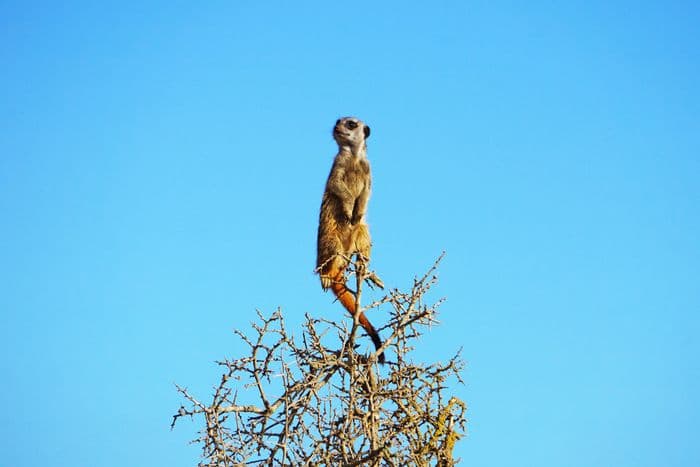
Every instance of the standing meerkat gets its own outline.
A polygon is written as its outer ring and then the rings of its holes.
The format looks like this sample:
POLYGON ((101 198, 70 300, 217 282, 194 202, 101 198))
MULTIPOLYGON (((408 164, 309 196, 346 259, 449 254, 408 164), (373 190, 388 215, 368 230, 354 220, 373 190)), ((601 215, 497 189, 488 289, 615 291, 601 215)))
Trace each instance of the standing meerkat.
MULTIPOLYGON (((323 290, 330 289, 352 316, 356 315, 356 297, 347 287, 344 273, 352 256, 356 254, 359 260, 360 273, 364 272, 370 256, 371 241, 365 217, 371 186, 371 174, 366 152, 366 140, 370 134, 370 127, 353 116, 338 119, 333 130, 333 136, 339 148, 326 183, 320 210, 317 246, 317 269, 323 290)), ((361 311, 359 318, 359 322, 369 335, 377 349, 383 345, 378 333, 361 311)), ((382 288, 382 283, 374 274, 370 274, 367 278, 382 288)), ((383 353, 378 356, 380 362, 384 363, 385 359, 383 353)))

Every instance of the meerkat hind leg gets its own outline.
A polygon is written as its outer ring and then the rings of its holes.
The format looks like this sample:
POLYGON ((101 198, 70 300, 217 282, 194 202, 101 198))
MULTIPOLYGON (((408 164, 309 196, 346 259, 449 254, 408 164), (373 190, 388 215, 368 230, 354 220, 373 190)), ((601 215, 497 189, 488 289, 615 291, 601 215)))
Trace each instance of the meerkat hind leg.
POLYGON ((351 246, 353 252, 355 252, 361 263, 366 263, 370 260, 371 245, 371 241, 368 228, 366 224, 363 223, 355 225, 351 238, 352 245, 351 246))
POLYGON ((383 282, 373 271, 367 272, 371 249, 371 240, 367 224, 357 224, 353 233, 353 239, 354 247, 358 260, 359 271, 358 272, 362 274, 362 278, 371 286, 373 284, 382 289, 384 288, 383 282))
POLYGON ((325 290, 329 289, 334 282, 344 282, 343 274, 345 269, 347 266, 347 262, 342 255, 336 255, 329 259, 322 267, 320 273, 320 277, 322 288, 325 290))

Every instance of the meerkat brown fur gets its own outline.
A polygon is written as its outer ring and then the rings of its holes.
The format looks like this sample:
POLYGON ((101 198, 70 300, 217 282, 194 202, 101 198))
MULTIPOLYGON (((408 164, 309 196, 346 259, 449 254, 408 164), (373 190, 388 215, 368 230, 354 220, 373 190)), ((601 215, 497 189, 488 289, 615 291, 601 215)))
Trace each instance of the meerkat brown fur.
MULTIPOLYGON (((347 287, 344 273, 352 256, 356 254, 360 264, 360 273, 364 273, 370 254, 371 241, 365 217, 371 186, 371 175, 366 153, 366 140, 370 134, 370 128, 360 120, 352 117, 338 119, 333 130, 333 136, 339 147, 328 178, 322 200, 319 219, 317 250, 317 271, 320 275, 321 284, 324 290, 330 289, 347 310, 354 316, 357 310, 355 296, 347 287)), ((376 348, 380 349, 382 342, 378 333, 363 313, 360 311, 359 322, 371 338, 376 348)), ((370 274, 367 278, 379 286, 384 286, 375 274, 370 274)), ((379 354, 379 362, 384 363, 384 354, 379 354)))

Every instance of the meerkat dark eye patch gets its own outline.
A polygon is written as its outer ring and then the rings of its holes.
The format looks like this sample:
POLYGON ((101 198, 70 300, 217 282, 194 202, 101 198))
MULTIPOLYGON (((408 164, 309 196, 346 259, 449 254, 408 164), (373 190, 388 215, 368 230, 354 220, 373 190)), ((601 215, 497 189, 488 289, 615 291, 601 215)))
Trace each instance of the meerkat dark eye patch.
POLYGON ((369 137, 370 133, 370 127, 365 125, 364 130, 365 139, 367 139, 369 137))
POLYGON ((350 120, 351 121, 347 121, 346 124, 345 124, 348 129, 353 130, 357 128, 358 127, 358 123, 350 120))

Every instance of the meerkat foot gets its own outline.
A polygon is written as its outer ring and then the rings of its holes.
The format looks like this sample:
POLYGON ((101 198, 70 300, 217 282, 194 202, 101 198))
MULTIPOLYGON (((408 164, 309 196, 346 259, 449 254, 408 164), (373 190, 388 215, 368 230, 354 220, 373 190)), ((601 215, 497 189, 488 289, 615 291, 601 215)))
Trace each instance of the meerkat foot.
POLYGON ((320 275, 321 285, 323 290, 326 290, 330 288, 332 284, 332 279, 330 276, 326 275, 320 275))
POLYGON ((356 260, 357 273, 361 275, 364 279, 366 277, 367 273, 367 267, 369 260, 369 258, 363 255, 358 253, 356 257, 357 261, 356 260))

